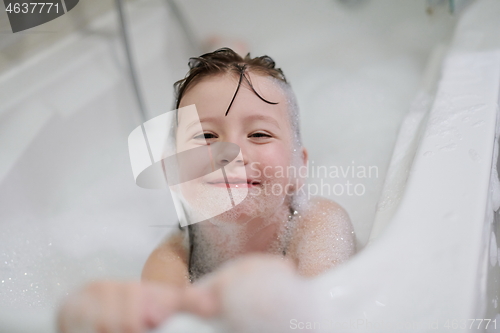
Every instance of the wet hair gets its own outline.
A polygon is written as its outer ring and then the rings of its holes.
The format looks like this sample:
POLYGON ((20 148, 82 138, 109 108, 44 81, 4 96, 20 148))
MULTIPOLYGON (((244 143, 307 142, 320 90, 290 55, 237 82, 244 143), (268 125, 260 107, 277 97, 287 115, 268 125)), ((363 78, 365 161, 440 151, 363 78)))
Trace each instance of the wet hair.
POLYGON ((287 102, 290 122, 294 136, 294 146, 301 146, 301 140, 299 124, 299 111, 295 96, 283 72, 280 68, 276 68, 274 60, 267 55, 251 58, 249 52, 244 58, 229 48, 221 48, 216 51, 204 54, 198 57, 189 58, 189 70, 185 77, 174 84, 175 100, 175 109, 178 109, 182 98, 190 86, 193 86, 203 78, 223 74, 233 74, 239 76, 239 80, 238 85, 231 101, 225 113, 226 117, 230 109, 241 85, 244 79, 255 94, 263 101, 269 104, 277 104, 276 102, 268 101, 256 92, 247 73, 250 72, 270 78, 277 83, 285 95, 287 102))

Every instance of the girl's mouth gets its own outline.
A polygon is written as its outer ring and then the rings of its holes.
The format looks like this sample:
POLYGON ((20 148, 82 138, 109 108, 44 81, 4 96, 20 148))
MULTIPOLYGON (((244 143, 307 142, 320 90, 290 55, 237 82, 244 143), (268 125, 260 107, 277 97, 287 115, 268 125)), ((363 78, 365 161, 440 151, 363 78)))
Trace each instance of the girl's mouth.
POLYGON ((256 180, 246 179, 228 178, 226 183, 225 179, 221 178, 220 179, 216 179, 212 181, 208 181, 207 184, 218 187, 229 188, 251 188, 260 185, 260 182, 256 180))

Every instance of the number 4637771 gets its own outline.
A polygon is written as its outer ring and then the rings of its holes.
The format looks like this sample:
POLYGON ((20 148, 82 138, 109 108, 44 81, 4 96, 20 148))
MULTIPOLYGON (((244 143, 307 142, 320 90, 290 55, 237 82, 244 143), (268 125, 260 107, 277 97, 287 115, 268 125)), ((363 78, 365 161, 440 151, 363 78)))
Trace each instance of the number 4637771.
POLYGON ((48 2, 46 3, 9 3, 5 10, 9 13, 21 13, 25 14, 40 13, 38 14, 45 13, 50 13, 52 8, 54 13, 59 13, 59 3, 52 3, 48 2))

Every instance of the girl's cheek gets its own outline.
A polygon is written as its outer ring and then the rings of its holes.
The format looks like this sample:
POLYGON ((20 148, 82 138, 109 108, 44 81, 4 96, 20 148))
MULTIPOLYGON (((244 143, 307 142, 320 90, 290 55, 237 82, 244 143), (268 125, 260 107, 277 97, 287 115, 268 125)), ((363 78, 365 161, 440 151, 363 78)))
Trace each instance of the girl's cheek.
POLYGON ((258 148, 261 148, 252 152, 252 160, 254 167, 260 170, 262 174, 266 173, 266 178, 277 173, 279 176, 280 169, 286 170, 292 164, 291 154, 287 154, 289 148, 282 145, 272 145, 267 146, 262 146, 258 148))
POLYGON ((268 145, 259 150, 256 155, 262 157, 259 159, 265 159, 270 161, 274 161, 271 163, 277 165, 282 161, 286 160, 286 156, 287 154, 285 153, 287 148, 281 145, 268 145))

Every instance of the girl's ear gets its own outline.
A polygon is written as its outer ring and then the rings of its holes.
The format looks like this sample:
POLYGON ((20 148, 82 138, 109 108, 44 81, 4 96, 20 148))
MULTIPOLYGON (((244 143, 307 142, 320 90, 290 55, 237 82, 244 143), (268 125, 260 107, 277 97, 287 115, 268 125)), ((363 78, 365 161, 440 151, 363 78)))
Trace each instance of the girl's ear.
POLYGON ((301 153, 300 160, 303 164, 299 166, 299 169, 297 173, 297 178, 295 178, 294 182, 295 182, 294 186, 294 190, 297 191, 303 186, 305 185, 307 176, 307 174, 308 152, 306 148, 302 147, 301 149, 301 153), (304 177, 302 174, 302 167, 306 167, 306 173, 304 177))
POLYGON ((302 152, 302 161, 304 166, 307 166, 308 160, 308 152, 306 148, 304 147, 301 148, 302 152))

